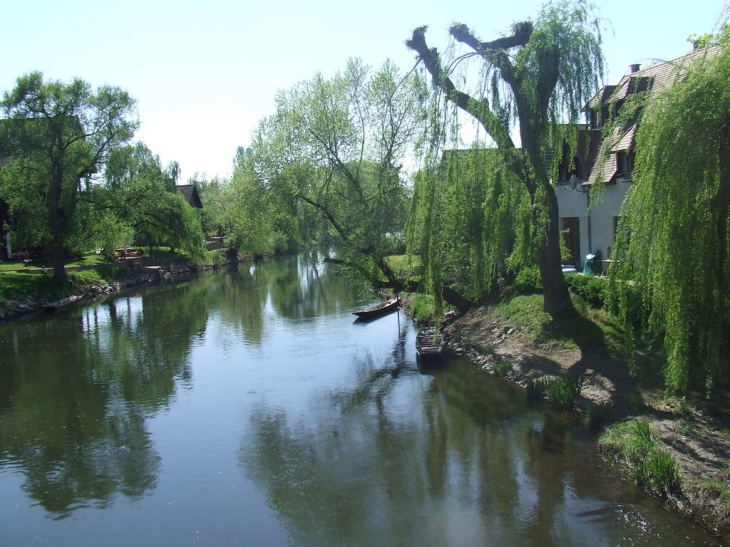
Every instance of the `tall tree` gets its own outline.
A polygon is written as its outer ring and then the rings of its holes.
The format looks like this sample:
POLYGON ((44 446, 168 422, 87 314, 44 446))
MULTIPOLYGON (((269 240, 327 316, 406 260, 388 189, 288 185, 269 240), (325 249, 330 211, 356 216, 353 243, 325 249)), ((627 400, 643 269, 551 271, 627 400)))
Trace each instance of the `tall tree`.
POLYGON ((449 32, 453 38, 471 48, 474 52, 457 59, 443 59, 437 49, 428 47, 425 36, 426 27, 417 28, 405 45, 415 51, 446 100, 477 120, 504 155, 504 167, 513 172, 529 192, 533 207, 533 240, 544 289, 544 308, 551 315, 572 306, 561 266, 559 221, 557 200, 551 180, 552 166, 549 159, 556 146, 555 136, 558 132, 549 129, 561 123, 576 124, 582 108, 594 93, 603 74, 600 30, 589 5, 581 0, 572 3, 548 4, 542 10, 537 21, 514 24, 513 35, 484 43, 464 24, 453 24, 449 32), (472 92, 459 89, 454 82, 453 68, 471 58, 479 58, 482 78, 472 92), (518 132, 521 145, 519 149, 512 137, 514 130, 518 132))
POLYGON ((726 383, 730 380, 730 237, 728 230, 730 206, 730 30, 726 29, 719 38, 719 47, 712 48, 691 63, 677 66, 677 76, 672 86, 647 100, 636 138, 636 160, 632 186, 623 207, 623 220, 614 251, 623 260, 611 271, 613 280, 631 279, 632 283, 614 283, 625 313, 630 307, 629 292, 638 290, 649 313, 648 325, 655 338, 662 341, 666 356, 664 375, 667 387, 674 390, 709 389, 719 382, 726 383))
POLYGON ((35 213, 27 221, 36 223, 35 230, 39 239, 37 243, 48 243, 51 247, 54 277, 65 278, 64 259, 65 246, 74 228, 74 219, 81 193, 88 190, 90 179, 101 173, 108 154, 115 148, 130 140, 138 124, 135 117, 135 101, 124 91, 115 87, 103 86, 94 91, 88 83, 77 78, 68 84, 57 81, 45 81, 41 73, 35 72, 18 78, 15 89, 4 93, 0 106, 6 119, 0 125, 0 148, 10 159, 1 171, 0 192, 12 211, 32 207, 35 213))
POLYGON ((111 228, 104 232, 104 247, 110 249, 133 240, 140 244, 168 244, 187 253, 193 259, 201 258, 204 238, 197 210, 189 205, 184 197, 176 188, 176 178, 179 170, 176 162, 172 162, 167 168, 163 168, 158 157, 151 152, 142 142, 131 146, 118 147, 109 154, 102 182, 94 187, 85 197, 104 215, 100 226, 111 228))
POLYGON ((255 136, 252 151, 256 173, 265 185, 290 196, 326 222, 328 232, 316 234, 327 249, 336 242, 338 256, 331 259, 346 266, 375 285, 401 289, 386 257, 394 251, 393 242, 401 236, 406 215, 407 189, 403 167, 419 131, 426 94, 421 80, 416 74, 403 75, 388 61, 376 72, 356 61, 351 61, 346 69, 329 80, 320 75, 278 95, 276 115, 264 122, 255 136))

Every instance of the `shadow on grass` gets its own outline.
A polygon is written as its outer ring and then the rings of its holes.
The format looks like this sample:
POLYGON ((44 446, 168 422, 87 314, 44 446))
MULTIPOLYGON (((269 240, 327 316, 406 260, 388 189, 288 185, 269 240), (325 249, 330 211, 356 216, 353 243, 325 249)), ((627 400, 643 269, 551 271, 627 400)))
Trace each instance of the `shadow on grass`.
MULTIPOLYGON (((553 340, 568 340, 580 350, 580 359, 567 370, 569 374, 576 377, 583 376, 587 382, 594 381, 602 383, 609 393, 608 402, 612 405, 611 421, 619 420, 636 413, 649 413, 661 418, 663 413, 647 407, 642 399, 641 388, 647 386, 649 375, 641 379, 631 373, 629 365, 623 354, 622 331, 615 319, 604 313, 600 325, 590 317, 588 308, 568 310, 554 317, 546 326, 543 334, 553 340)), ((639 370, 647 370, 651 363, 644 362, 639 364, 639 370)), ((601 313, 594 309, 592 313, 601 313)))

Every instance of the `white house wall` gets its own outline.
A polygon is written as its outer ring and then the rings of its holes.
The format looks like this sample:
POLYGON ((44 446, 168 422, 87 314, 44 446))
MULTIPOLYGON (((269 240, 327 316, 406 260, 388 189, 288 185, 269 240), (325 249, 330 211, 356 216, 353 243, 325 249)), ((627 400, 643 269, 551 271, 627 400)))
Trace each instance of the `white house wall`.
POLYGON ((567 181, 564 183, 559 183, 556 188, 556 193, 558 201, 560 222, 560 228, 562 232, 563 226, 562 219, 568 217, 577 217, 579 220, 579 236, 580 247, 578 255, 581 257, 581 263, 576 265, 579 269, 583 267, 583 262, 585 255, 589 253, 588 228, 587 216, 588 194, 581 191, 580 184, 574 190, 567 181))
POLYGON ((591 212, 592 238, 593 251, 601 251, 603 260, 610 257, 609 248, 613 249, 614 241, 615 218, 620 216, 621 207, 627 192, 631 185, 630 182, 620 180, 615 184, 605 186, 603 198, 599 205, 591 212))
MULTIPOLYGON (((580 241, 580 255, 584 261, 586 254, 600 252, 604 260, 610 256, 609 249, 614 247, 614 228, 615 218, 620 216, 621 206, 631 183, 619 180, 616 184, 606 185, 601 202, 588 214, 588 188, 583 193, 579 184, 574 190, 568 183, 559 183, 556 188, 561 226, 562 231, 562 219, 568 217, 579 217, 580 241)), ((583 263, 576 265, 580 268, 584 267, 583 263)))

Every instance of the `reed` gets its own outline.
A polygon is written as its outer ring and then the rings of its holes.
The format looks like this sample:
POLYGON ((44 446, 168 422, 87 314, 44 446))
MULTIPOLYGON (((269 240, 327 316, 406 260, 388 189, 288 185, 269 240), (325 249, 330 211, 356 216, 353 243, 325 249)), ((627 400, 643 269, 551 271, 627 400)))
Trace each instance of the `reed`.
POLYGON ((636 483, 644 487, 652 493, 664 498, 668 495, 681 495, 681 479, 678 466, 672 455, 667 451, 662 449, 651 431, 649 424, 644 420, 637 420, 618 423, 608 428, 599 440, 599 446, 622 466, 626 466, 630 471, 636 483))

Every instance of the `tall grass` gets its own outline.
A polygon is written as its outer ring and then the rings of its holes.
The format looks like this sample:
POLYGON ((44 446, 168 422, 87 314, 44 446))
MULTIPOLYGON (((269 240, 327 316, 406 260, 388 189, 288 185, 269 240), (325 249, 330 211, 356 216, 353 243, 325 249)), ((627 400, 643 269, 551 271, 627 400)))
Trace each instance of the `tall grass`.
POLYGON ((583 380, 582 376, 563 375, 555 378, 541 378, 534 380, 530 380, 527 385, 527 399, 529 404, 543 398, 547 398, 554 409, 568 411, 575 410, 577 401, 582 389, 583 380))
POLYGON ((612 409, 612 405, 609 401, 604 403, 592 404, 588 407, 589 427, 594 430, 600 427, 608 421, 612 409))
POLYGON ((661 449, 646 420, 636 420, 614 424, 599 438, 599 446, 620 464, 628 468, 637 484, 643 486, 652 493, 661 497, 681 494, 681 479, 678 466, 672 455, 665 450, 661 449))

